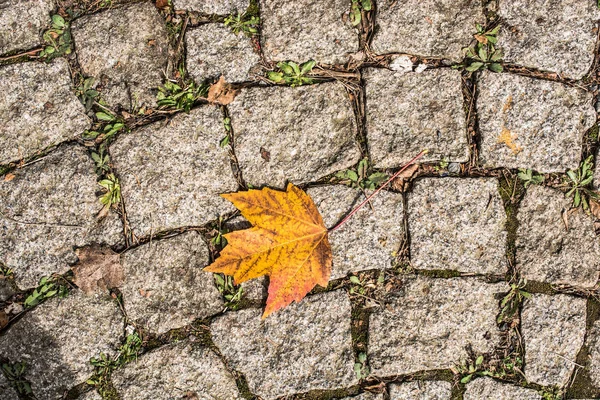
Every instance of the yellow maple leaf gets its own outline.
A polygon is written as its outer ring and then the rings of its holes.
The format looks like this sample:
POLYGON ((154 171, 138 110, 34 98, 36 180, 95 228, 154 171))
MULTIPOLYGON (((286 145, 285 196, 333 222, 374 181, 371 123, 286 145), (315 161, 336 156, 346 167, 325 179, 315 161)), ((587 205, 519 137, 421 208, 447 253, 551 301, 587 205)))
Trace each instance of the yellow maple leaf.
POLYGON ((254 227, 245 230, 232 232, 224 235, 228 242, 217 260, 204 269, 209 272, 215 272, 233 276, 235 285, 268 274, 270 279, 267 302, 263 318, 275 311, 288 305, 293 301, 299 301, 318 284, 325 287, 328 283, 332 264, 331 247, 328 238, 328 231, 313 201, 304 191, 290 183, 285 192, 266 188, 221 195, 226 199, 232 202, 254 227))

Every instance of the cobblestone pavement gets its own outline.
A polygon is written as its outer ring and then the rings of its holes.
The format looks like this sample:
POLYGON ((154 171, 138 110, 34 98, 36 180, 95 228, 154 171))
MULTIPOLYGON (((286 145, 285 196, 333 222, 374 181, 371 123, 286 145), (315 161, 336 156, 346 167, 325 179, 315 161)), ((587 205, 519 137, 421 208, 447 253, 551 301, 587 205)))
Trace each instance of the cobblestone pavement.
POLYGON ((600 167, 591 178, 598 152, 599 11, 595 0, 164 0, 153 2, 121 0, 0 0, 0 330, 0 399, 220 399, 342 399, 365 400, 436 399, 600 399, 600 203, 593 201, 593 190, 600 188, 600 167), (261 320, 269 280, 265 278, 234 286, 230 279, 202 271, 225 244, 220 234, 249 226, 219 194, 251 187, 283 188, 288 180, 308 191, 328 226, 333 226, 381 182, 424 148, 430 149, 413 175, 396 180, 331 236, 334 269, 327 289, 318 287, 302 301, 261 320), (91 283, 106 283, 93 295, 75 285, 84 250, 94 249, 123 267, 124 282, 111 285, 98 276, 91 283), (221 76, 239 92, 224 106, 207 101, 209 87, 221 76))

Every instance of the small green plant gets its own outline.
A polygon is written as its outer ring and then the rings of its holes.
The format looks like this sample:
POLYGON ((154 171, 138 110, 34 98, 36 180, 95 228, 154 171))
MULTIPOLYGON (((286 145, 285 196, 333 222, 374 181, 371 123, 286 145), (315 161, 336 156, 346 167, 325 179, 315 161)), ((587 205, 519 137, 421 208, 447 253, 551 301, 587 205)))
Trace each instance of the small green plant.
POLYGON ((357 26, 361 23, 362 15, 362 10, 366 11, 370 11, 372 8, 372 4, 371 0, 352 0, 351 5, 350 16, 350 20, 353 26, 357 26))
POLYGON ((215 282, 219 291, 226 300, 225 306, 230 309, 235 310, 239 308, 243 293, 243 288, 240 286, 235 286, 233 282, 233 277, 226 275, 218 274, 214 274, 215 282))
POLYGON ((119 347, 117 355, 112 358, 108 357, 105 353, 101 353, 99 357, 91 357, 90 362, 96 369, 94 376, 86 381, 89 385, 97 386, 101 385, 110 374, 111 372, 128 363, 136 360, 142 348, 142 340, 136 332, 130 333, 132 334, 127 335, 125 343, 119 347))
POLYGON ((107 123, 102 129, 101 131, 88 131, 84 132, 83 137, 85 139, 92 140, 97 138, 101 136, 102 140, 106 141, 111 139, 118 133, 126 129, 125 123, 122 119, 118 118, 113 114, 107 110, 95 113, 96 117, 99 121, 107 123))
POLYGON ((494 72, 502 72, 504 67, 498 62, 502 60, 503 54, 501 50, 495 48, 497 41, 497 35, 500 29, 500 25, 487 31, 482 25, 478 24, 476 25, 477 33, 475 34, 476 42, 475 47, 468 47, 466 50, 466 55, 467 59, 466 64, 459 65, 458 68, 464 67, 466 70, 472 72, 480 70, 488 69, 494 72))
POLYGON ((39 282, 38 285, 30 295, 25 299, 24 304, 24 308, 30 308, 35 306, 44 301, 57 295, 64 297, 68 294, 66 286, 57 284, 53 278, 49 277, 42 277, 39 282))
POLYGON ((20 394, 25 395, 29 395, 33 394, 30 383, 24 378, 27 368, 25 362, 18 362, 14 363, 2 363, 2 371, 7 379, 16 390, 20 394))
POLYGON ((315 80, 306 76, 309 72, 310 73, 316 64, 316 61, 311 60, 299 65, 296 63, 291 61, 285 62, 280 62, 276 65, 281 71, 272 71, 268 72, 268 79, 279 84, 288 84, 293 87, 307 84, 311 84, 315 82, 315 80))
POLYGON ((368 377, 368 376, 370 372, 369 368, 366 363, 367 359, 367 354, 363 352, 359 352, 357 356, 357 360, 354 365, 354 370, 356 375, 359 380, 368 377))
POLYGON ((375 189, 389 178, 386 174, 379 172, 369 174, 369 166, 367 158, 363 158, 359 163, 356 171, 352 170, 347 170, 336 173, 337 178, 341 179, 341 183, 347 184, 352 187, 371 190, 375 189))
POLYGON ((366 291, 366 289, 364 285, 359 278, 359 277, 353 275, 349 277, 350 282, 353 284, 350 288, 349 293, 352 294, 356 294, 365 295, 366 291))
POLYGON ((593 158, 591 155, 581 163, 579 169, 575 170, 569 170, 567 174, 569 181, 570 190, 566 194, 567 197, 573 196, 573 206, 578 208, 581 204, 584 210, 589 210, 589 198, 598 199, 600 196, 589 187, 593 180, 593 158))
POLYGON ((105 154, 104 146, 100 146, 99 152, 92 152, 91 155, 92 158, 96 164, 96 173, 101 174, 106 173, 110 171, 110 159, 108 155, 109 154, 105 154))
POLYGON ((258 27, 260 23, 259 17, 247 14, 247 13, 242 14, 238 13, 237 15, 230 15, 225 18, 224 23, 227 26, 237 35, 242 32, 248 36, 252 36, 258 32, 258 27))
POLYGON ((69 24, 65 21, 63 17, 59 15, 52 15, 51 19, 52 21, 51 28, 44 32, 43 39, 46 45, 40 54, 40 57, 44 57, 49 60, 62 55, 66 55, 71 53, 71 44, 72 40, 69 28, 69 24))
POLYGON ((449 165, 449 164, 448 160, 444 158, 444 159, 441 160, 438 165, 433 167, 433 169, 437 172, 446 171, 449 165))
POLYGON ((76 88, 76 95, 84 105, 87 111, 91 110, 92 107, 95 101, 99 100, 99 92, 92 88, 95 82, 94 78, 90 77, 83 80, 82 84, 76 88))
POLYGON ((527 281, 525 280, 521 280, 516 284, 511 282, 511 290, 505 296, 502 300, 500 304, 501 309, 500 313, 497 318, 497 323, 501 323, 508 320, 514 316, 517 311, 519 306, 525 298, 531 298, 531 294, 523 289, 525 288, 527 281))
POLYGON ((519 169, 518 176, 519 179, 523 181, 524 185, 525 189, 526 188, 531 184, 541 184, 543 183, 545 179, 543 175, 538 174, 534 174, 532 170, 528 169, 519 169))
POLYGON ((120 184, 118 178, 113 174, 109 173, 106 177, 98 182, 99 185, 107 191, 100 198, 100 202, 104 205, 108 207, 116 205, 120 202, 121 192, 120 184))
POLYGON ((480 354, 474 362, 470 362, 462 361, 461 365, 453 369, 463 377, 459 380, 463 385, 471 381, 474 376, 488 376, 493 375, 488 371, 483 370, 484 357, 480 354))
POLYGON ((157 103, 160 108, 172 108, 189 112, 194 103, 201 97, 205 97, 207 93, 207 89, 204 85, 198 86, 192 80, 183 86, 171 81, 166 81, 164 85, 158 88, 157 103))
POLYGON ((223 121, 225 131, 227 132, 226 136, 220 141, 220 147, 225 147, 230 143, 231 127, 231 120, 229 117, 225 117, 223 121))

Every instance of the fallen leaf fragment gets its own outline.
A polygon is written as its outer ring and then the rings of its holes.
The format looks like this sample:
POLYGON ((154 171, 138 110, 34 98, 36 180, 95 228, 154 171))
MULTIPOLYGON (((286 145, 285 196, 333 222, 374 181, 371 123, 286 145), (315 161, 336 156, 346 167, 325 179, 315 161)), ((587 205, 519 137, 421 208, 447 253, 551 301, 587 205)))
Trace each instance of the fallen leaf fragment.
POLYGON ((266 188, 221 195, 226 199, 232 202, 253 226, 248 229, 225 234, 228 244, 223 250, 219 258, 204 270, 211 272, 222 273, 233 276, 235 285, 264 275, 270 276, 267 302, 263 318, 294 301, 298 302, 317 285, 326 286, 329 280, 332 264, 331 247, 328 238, 328 231, 312 199, 303 190, 289 183, 285 192, 266 188))
POLYGON ((596 201, 597 200, 590 199, 589 203, 590 205, 590 210, 592 214, 595 218, 596 219, 600 221, 600 202, 596 201))
POLYGON ((9 321, 9 317, 8 316, 4 311, 0 311, 0 329, 1 329, 8 325, 9 321))
POLYGON ((407 168, 403 171, 392 181, 391 185, 394 190, 404 191, 405 186, 406 182, 410 180, 419 168, 420 164, 415 163, 407 168))
POLYGON ((231 103, 239 93, 239 90, 234 89, 228 82, 227 83, 222 75, 218 81, 209 88, 207 100, 212 103, 215 103, 223 105, 227 105, 231 103))
POLYGON ((11 173, 9 173, 5 175, 4 180, 6 182, 12 181, 15 177, 15 175, 11 173))
POLYGON ((76 254, 79 259, 79 263, 72 268, 74 275, 74 282, 86 295, 105 291, 109 289, 118 287, 123 283, 124 277, 123 269, 120 263, 120 256, 109 248, 97 246, 90 246, 76 250, 76 254))

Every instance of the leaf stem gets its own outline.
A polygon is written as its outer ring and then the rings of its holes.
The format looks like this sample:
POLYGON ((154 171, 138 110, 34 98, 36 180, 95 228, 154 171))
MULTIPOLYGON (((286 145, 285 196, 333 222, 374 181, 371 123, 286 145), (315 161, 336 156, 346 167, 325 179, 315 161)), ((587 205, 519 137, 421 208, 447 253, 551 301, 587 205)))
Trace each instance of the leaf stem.
POLYGON ((349 219, 361 208, 366 204, 386 186, 410 166, 412 165, 419 159, 428 152, 427 149, 423 150, 416 156, 406 164, 397 172, 362 202, 357 206, 344 218, 337 224, 333 227, 328 230, 329 234, 339 228, 349 219))

